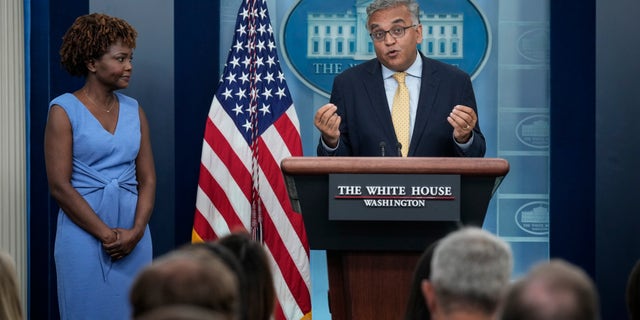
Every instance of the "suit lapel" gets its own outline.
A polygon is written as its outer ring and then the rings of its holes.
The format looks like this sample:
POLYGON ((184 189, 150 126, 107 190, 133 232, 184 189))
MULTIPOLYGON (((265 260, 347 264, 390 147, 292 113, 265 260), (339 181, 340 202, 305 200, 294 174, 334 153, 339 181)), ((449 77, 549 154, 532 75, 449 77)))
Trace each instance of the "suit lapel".
POLYGON ((369 105, 373 113, 380 123, 385 135, 391 139, 388 140, 396 140, 395 133, 393 126, 390 112, 390 108, 388 104, 382 74, 382 69, 380 64, 376 59, 372 59, 366 69, 369 74, 369 79, 363 79, 363 84, 367 92, 367 96, 369 97, 369 105))
POLYGON ((410 144, 409 156, 413 155, 417 147, 420 143, 427 126, 429 126, 429 114, 433 111, 436 95, 440 80, 439 80, 435 66, 429 59, 420 54, 423 62, 422 71, 422 78, 414 128, 410 144))

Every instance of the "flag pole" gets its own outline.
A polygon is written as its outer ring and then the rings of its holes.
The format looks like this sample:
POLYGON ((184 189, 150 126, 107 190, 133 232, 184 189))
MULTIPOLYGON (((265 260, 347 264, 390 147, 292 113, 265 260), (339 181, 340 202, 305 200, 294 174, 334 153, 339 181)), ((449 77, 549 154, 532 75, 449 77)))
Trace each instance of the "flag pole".
POLYGON ((262 217, 260 189, 259 143, 259 129, 257 104, 258 96, 256 85, 256 63, 257 59, 256 44, 256 39, 257 35, 256 28, 255 15, 250 13, 256 12, 256 0, 246 0, 249 14, 248 25, 248 55, 251 61, 249 69, 251 82, 249 108, 252 134, 251 132, 252 176, 251 217, 251 231, 252 239, 261 243, 263 242, 262 233, 262 217))

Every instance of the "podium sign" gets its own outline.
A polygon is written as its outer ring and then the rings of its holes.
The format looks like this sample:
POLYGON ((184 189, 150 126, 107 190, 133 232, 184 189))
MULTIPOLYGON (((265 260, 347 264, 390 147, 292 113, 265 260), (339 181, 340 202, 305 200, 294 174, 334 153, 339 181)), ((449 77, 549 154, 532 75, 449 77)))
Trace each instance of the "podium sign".
POLYGON ((460 221, 460 175, 440 175, 418 174, 412 175, 390 174, 329 174, 329 206, 328 219, 338 221, 342 220, 347 221, 460 221))

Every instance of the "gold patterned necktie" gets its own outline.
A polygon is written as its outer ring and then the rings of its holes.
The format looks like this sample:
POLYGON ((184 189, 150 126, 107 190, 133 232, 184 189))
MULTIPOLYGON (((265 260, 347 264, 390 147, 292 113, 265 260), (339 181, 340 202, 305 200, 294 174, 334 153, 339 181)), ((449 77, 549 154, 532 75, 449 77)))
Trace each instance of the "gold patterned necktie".
POLYGON ((406 72, 396 72, 392 77, 399 83, 393 100, 392 111, 392 120, 398 142, 401 144, 401 152, 403 157, 407 156, 409 148, 410 115, 409 91, 405 83, 406 72))

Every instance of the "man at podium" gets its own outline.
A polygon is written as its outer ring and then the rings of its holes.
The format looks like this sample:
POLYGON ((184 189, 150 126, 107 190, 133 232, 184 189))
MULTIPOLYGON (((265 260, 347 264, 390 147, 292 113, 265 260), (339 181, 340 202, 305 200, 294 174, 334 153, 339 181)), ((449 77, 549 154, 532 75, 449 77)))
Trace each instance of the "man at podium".
POLYGON ((322 134, 317 149, 317 156, 359 156, 482 157, 485 153, 485 139, 480 129, 474 92, 470 78, 465 72, 453 66, 426 57, 416 48, 423 38, 423 29, 419 19, 419 6, 415 0, 376 0, 367 7, 367 26, 376 54, 375 58, 346 70, 335 78, 329 103, 318 109, 313 122, 322 134))

